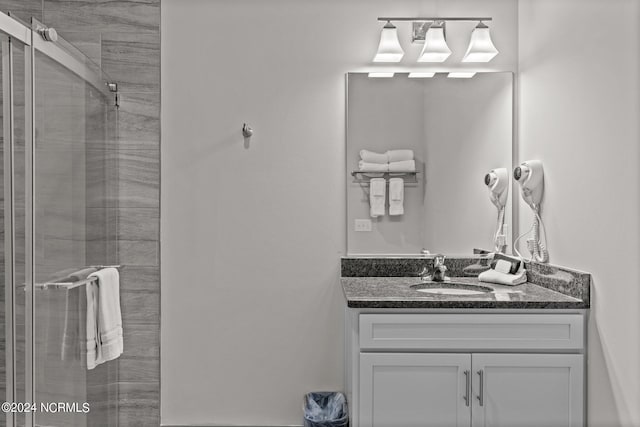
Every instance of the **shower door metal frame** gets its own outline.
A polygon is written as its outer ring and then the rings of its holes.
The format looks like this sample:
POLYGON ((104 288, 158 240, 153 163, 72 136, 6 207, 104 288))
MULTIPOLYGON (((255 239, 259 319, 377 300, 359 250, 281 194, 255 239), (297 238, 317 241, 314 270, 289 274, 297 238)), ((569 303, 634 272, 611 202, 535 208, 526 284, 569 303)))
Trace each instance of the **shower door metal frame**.
MULTIPOLYGON (((6 389, 5 396, 7 402, 15 401, 15 377, 16 367, 14 355, 15 326, 14 320, 15 296, 15 289, 14 285, 16 281, 14 264, 15 260, 15 204, 14 170, 15 160, 14 156, 13 101, 13 59, 11 41, 9 37, 2 35, 2 72, 3 106, 4 170, 4 179, 3 183, 5 212, 4 213, 4 225, 5 237, 4 241, 5 277, 5 380, 6 389)), ((13 413, 9 412, 5 414, 7 425, 14 425, 13 413)))
MULTIPOLYGON (((36 403, 35 394, 34 366, 35 360, 35 295, 34 291, 35 271, 35 131, 35 55, 37 51, 61 65, 88 83, 108 98, 112 95, 117 103, 117 85, 107 81, 80 58, 73 55, 57 43, 44 40, 37 30, 47 27, 33 18, 31 28, 9 15, 0 12, 0 33, 8 38, 2 44, 3 123, 4 147, 5 243, 5 295, 7 310, 5 314, 6 328, 6 402, 16 402, 15 357, 15 291, 17 286, 15 271, 15 225, 14 146, 15 142, 13 104, 13 40, 19 41, 24 47, 25 71, 25 246, 25 383, 25 403, 36 403)), ((5 414, 7 426, 15 427, 17 417, 9 410, 5 414)), ((34 427, 34 412, 25 412, 25 427, 34 427)))

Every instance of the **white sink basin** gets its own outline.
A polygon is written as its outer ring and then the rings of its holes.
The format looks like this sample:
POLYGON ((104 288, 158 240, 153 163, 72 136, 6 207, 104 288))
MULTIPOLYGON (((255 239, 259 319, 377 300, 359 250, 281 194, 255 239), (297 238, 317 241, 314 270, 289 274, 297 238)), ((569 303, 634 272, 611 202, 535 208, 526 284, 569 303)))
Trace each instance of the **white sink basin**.
POLYGON ((426 283, 422 283, 410 286, 411 288, 419 292, 440 295, 458 295, 462 296, 475 295, 480 295, 492 292, 494 289, 484 286, 476 285, 472 284, 455 282, 430 282, 426 283))

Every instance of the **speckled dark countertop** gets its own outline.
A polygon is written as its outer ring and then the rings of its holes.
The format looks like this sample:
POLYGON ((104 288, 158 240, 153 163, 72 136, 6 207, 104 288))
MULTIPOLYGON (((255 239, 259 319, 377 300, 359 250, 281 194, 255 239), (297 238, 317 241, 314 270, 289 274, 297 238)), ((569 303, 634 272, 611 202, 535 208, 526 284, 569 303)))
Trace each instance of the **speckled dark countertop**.
POLYGON ((341 283, 348 307, 357 308, 499 308, 524 309, 528 308, 545 309, 584 309, 590 306, 589 291, 591 275, 562 267, 532 263, 526 263, 528 282, 520 285, 506 286, 479 282, 477 277, 471 277, 465 267, 483 262, 476 258, 459 258, 447 259, 446 264, 451 272, 453 281, 492 288, 491 292, 478 295, 444 295, 424 293, 410 287, 422 283, 416 273, 424 265, 431 265, 432 260, 423 258, 343 258, 341 283))

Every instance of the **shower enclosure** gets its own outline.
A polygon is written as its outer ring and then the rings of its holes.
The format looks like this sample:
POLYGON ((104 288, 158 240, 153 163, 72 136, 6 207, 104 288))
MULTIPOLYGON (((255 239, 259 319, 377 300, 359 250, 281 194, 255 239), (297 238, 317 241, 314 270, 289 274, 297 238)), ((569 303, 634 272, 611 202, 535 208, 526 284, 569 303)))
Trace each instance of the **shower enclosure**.
POLYGON ((86 276, 88 267, 115 264, 117 255, 115 242, 117 191, 117 158, 112 153, 117 137, 117 87, 99 68, 53 30, 34 20, 28 25, 7 14, 0 13, 1 93, 0 208, 0 264, 2 268, 0 294, 0 402, 4 402, 0 416, 0 426, 97 426, 117 425, 117 359, 87 371, 84 349, 86 345, 86 293, 82 275, 86 276))

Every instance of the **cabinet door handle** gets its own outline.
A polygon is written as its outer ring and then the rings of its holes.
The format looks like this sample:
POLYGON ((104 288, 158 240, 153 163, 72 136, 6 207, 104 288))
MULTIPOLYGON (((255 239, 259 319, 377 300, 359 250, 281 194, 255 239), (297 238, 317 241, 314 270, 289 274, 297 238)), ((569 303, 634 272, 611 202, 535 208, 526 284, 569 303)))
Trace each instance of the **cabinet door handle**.
POLYGON ((470 405, 470 387, 471 383, 470 378, 470 373, 469 369, 464 371, 465 379, 465 394, 464 398, 466 406, 469 407, 470 405))
POLYGON ((482 406, 484 405, 484 377, 483 370, 476 371, 479 376, 479 393, 477 397, 479 402, 479 405, 482 406))

